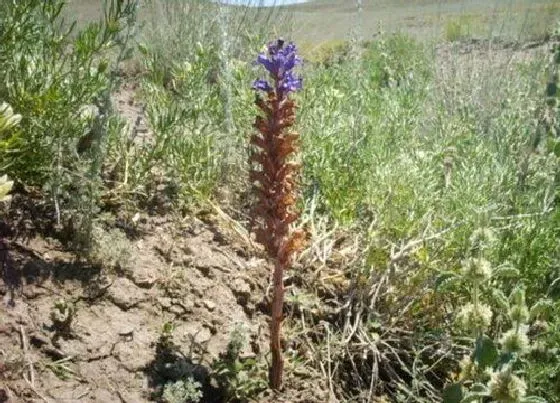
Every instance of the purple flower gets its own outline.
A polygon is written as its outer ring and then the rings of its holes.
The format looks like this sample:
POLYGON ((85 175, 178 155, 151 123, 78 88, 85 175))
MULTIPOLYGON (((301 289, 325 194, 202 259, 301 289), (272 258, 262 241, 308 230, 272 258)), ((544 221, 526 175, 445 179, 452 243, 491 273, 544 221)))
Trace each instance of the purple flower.
POLYGON ((254 81, 252 88, 256 90, 261 90, 267 92, 273 91, 273 89, 270 85, 267 80, 263 79, 259 79, 254 81))
POLYGON ((300 77, 294 77, 293 72, 290 71, 290 72, 285 75, 284 79, 281 84, 281 87, 284 91, 289 92, 294 92, 297 90, 302 89, 302 78, 300 77))
POLYGON ((256 63, 263 65, 270 75, 274 83, 274 87, 266 80, 261 79, 254 81, 253 88, 267 92, 276 90, 279 96, 298 90, 302 88, 302 79, 299 77, 295 77, 292 70, 297 65, 302 63, 301 59, 297 54, 297 49, 294 43, 285 44, 283 39, 279 39, 275 42, 268 43, 268 54, 264 53, 259 53, 256 63))

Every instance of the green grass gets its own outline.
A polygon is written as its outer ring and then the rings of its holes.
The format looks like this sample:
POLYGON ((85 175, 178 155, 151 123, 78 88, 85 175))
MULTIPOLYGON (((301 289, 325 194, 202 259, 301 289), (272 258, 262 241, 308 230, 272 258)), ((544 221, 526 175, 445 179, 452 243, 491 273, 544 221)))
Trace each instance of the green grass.
MULTIPOLYGON (((3 142, 3 167, 18 184, 38 186, 52 210, 60 209, 72 219, 92 213, 91 206, 119 213, 149 209, 164 196, 170 201, 170 209, 188 215, 226 189, 238 197, 221 206, 245 224, 249 145, 255 111, 251 81, 263 73, 250 63, 265 41, 284 31, 305 43, 304 90, 297 95, 297 128, 302 138, 302 224, 308 225, 312 235, 310 247, 301 256, 297 283, 317 306, 287 327, 294 340, 314 346, 312 357, 289 356, 290 365, 300 364, 322 372, 341 401, 386 393, 394 401, 432 402, 441 400, 441 391, 472 342, 454 324, 455 313, 474 297, 470 287, 449 280, 458 276, 463 260, 473 255, 472 233, 481 228, 492 230, 497 242, 484 254, 494 268, 508 263, 517 269, 512 276, 497 276, 476 295, 495 312, 488 334, 496 340, 511 325, 504 297, 519 285, 525 285, 529 307, 544 297, 551 298, 552 312, 558 314, 558 277, 560 216, 558 212, 559 170, 557 139, 543 125, 543 116, 558 116, 558 110, 547 106, 544 90, 554 67, 544 49, 518 51, 488 44, 465 51, 459 44, 439 46, 442 41, 457 42, 475 37, 526 40, 543 39, 560 9, 554 2, 517 1, 507 6, 480 2, 366 2, 362 17, 349 2, 327 1, 278 10, 219 9, 201 0, 152 0, 141 10, 135 32, 125 30, 132 19, 120 18, 117 31, 110 18, 100 25, 86 25, 100 10, 77 0, 71 3, 66 15, 76 12, 82 23, 61 43, 56 26, 40 12, 36 1, 32 21, 13 15, 25 35, 0 43, 7 74, 0 86, 0 96, 22 116, 21 130, 10 134, 18 143, 3 142), (131 142, 125 123, 111 107, 107 93, 117 85, 115 49, 123 56, 129 44, 138 70, 138 96, 144 101, 151 138, 147 145, 131 142), (84 133, 94 131, 102 138, 93 152, 79 155, 75 149, 84 133), (102 117, 77 119, 82 106, 97 102, 104 106, 102 117), (108 39, 98 48, 93 38, 117 38, 121 46, 111 49, 108 39), (361 19, 363 43, 348 29, 361 19), (537 132, 543 140, 534 147, 537 132)), ((549 355, 546 362, 530 355, 523 364, 530 391, 554 402, 560 377, 557 341, 558 315, 542 316, 552 330, 538 335, 549 355)), ((0 37, 10 38, 10 31, 0 27, 0 37)))

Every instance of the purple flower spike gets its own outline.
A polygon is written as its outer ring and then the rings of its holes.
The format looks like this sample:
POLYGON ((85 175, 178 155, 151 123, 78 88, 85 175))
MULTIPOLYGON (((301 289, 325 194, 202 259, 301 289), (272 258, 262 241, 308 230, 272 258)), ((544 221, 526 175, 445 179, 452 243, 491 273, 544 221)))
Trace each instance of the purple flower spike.
POLYGON ((263 65, 270 75, 274 83, 274 88, 265 80, 257 80, 253 85, 254 89, 268 92, 276 90, 278 96, 282 97, 286 95, 290 92, 296 91, 302 88, 302 79, 293 75, 293 68, 302 63, 301 59, 297 54, 297 49, 294 43, 285 44, 283 39, 279 39, 275 42, 268 43, 268 54, 264 53, 260 53, 255 63, 263 65))

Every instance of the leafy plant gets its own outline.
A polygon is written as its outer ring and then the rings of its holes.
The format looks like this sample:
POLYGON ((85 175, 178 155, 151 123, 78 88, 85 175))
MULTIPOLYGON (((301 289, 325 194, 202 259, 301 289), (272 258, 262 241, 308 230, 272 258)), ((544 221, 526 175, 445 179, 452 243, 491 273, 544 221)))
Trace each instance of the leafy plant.
POLYGON ((151 206, 181 209, 185 211, 216 195, 219 186, 238 189, 246 176, 247 162, 246 126, 251 123, 253 94, 246 85, 251 76, 249 58, 278 23, 286 28, 289 24, 289 14, 276 7, 262 9, 247 7, 224 7, 216 3, 200 0, 155 0, 144 2, 146 19, 139 37, 137 60, 144 67, 139 94, 146 106, 146 118, 149 135, 127 143, 121 142, 118 149, 110 150, 110 158, 118 184, 117 199, 127 198, 139 200, 151 206), (165 194, 166 203, 161 203, 161 195, 165 194))
POLYGON ((72 336, 72 325, 75 318, 76 308, 73 303, 60 298, 60 299, 54 302, 49 315, 53 325, 54 334, 52 339, 54 344, 56 344, 60 338, 68 338, 72 336))
MULTIPOLYGON (((12 107, 5 102, 0 103, 0 152, 11 149, 18 141, 18 133, 15 129, 19 124, 21 120, 21 115, 14 113, 12 107)), ((0 166, 0 170, 5 170, 9 165, 4 161, 5 166, 0 166)))
POLYGON ((0 87, 0 98, 11 104, 15 109, 24 113, 20 123, 21 129, 17 134, 1 140, 0 155, 6 173, 15 180, 30 186, 36 186, 43 190, 54 207, 58 224, 62 223, 64 212, 74 215, 78 226, 87 233, 89 225, 87 218, 93 213, 100 197, 100 180, 108 117, 111 113, 110 94, 117 80, 111 61, 121 61, 126 55, 128 38, 134 21, 136 1, 108 0, 104 2, 103 17, 99 22, 91 22, 78 31, 75 23, 68 24, 62 17, 65 5, 62 0, 23 0, 6 4, 0 16, 0 61, 4 74, 0 87), (94 109, 96 113, 83 113, 94 109))
POLYGON ((262 370, 255 359, 251 358, 242 358, 241 354, 247 343, 246 336, 246 332, 241 326, 237 326, 231 333, 226 352, 217 360, 212 363, 213 374, 221 388, 225 391, 228 401, 247 401, 253 398, 260 392, 266 389, 267 384, 262 370))
POLYGON ((100 223, 94 223, 91 235, 91 245, 89 255, 89 260, 106 268, 124 270, 128 267, 132 259, 132 245, 124 232, 116 228, 105 229, 100 223))
POLYGON ((165 385, 162 397, 166 403, 196 403, 200 402, 203 396, 201 389, 202 385, 191 377, 190 377, 185 380, 181 380, 174 382, 170 382, 165 385))
MULTIPOLYGON (((530 341, 528 335, 530 312, 526 304, 525 289, 521 286, 516 286, 507 299, 503 294, 495 280, 506 278, 514 278, 519 274, 515 269, 507 265, 493 269, 491 263, 486 259, 496 240, 492 231, 484 227, 474 232, 471 238, 471 250, 477 257, 464 261, 460 280, 471 289, 471 302, 463 306, 457 316, 458 323, 464 332, 469 332, 476 338, 473 353, 464 357, 460 364, 461 371, 458 376, 458 381, 446 387, 443 394, 444 403, 454 403, 480 401, 489 398, 496 402, 546 402, 546 400, 533 396, 527 396, 527 384, 523 378, 527 365, 526 357, 530 351, 530 341), (498 344, 488 335, 492 323, 493 313, 491 307, 481 301, 483 293, 492 295, 498 309, 505 309, 511 325, 510 330, 503 332, 498 344)), ((539 300, 531 309, 535 314, 543 310, 547 305, 544 300, 539 300)))

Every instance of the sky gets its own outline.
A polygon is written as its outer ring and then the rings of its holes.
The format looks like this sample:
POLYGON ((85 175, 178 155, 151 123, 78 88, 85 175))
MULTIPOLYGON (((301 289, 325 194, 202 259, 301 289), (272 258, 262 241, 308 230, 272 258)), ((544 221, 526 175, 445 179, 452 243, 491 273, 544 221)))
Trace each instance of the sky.
POLYGON ((263 6, 284 5, 302 3, 306 2, 308 0, 222 0, 223 3, 238 5, 246 5, 263 6))

